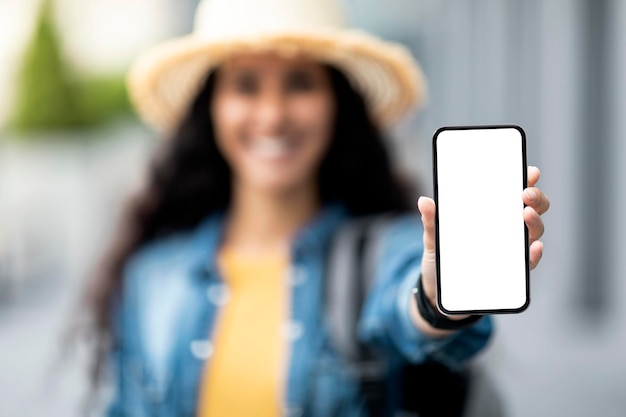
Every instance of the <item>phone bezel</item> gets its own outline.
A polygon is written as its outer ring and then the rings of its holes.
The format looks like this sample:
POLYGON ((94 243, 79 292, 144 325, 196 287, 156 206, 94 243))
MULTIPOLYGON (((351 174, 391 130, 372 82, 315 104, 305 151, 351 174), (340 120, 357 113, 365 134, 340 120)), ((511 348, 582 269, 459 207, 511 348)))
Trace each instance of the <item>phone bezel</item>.
POLYGON ((522 145, 522 159, 523 181, 522 188, 520 192, 527 187, 527 167, 526 136, 525 131, 519 125, 511 124, 503 124, 499 125, 475 125, 453 126, 445 126, 437 129, 433 135, 432 145, 433 153, 433 186, 434 198, 436 206, 435 224, 436 266, 437 300, 437 307, 442 314, 449 315, 486 314, 512 314, 519 313, 527 309, 530 303, 530 267, 529 244, 529 237, 528 228, 524 222, 525 256, 526 299, 524 304, 520 308, 502 309, 470 310, 448 310, 442 305, 441 296, 440 267, 440 262, 439 251, 440 247, 439 236, 439 211, 438 188, 437 151, 437 139, 440 133, 451 130, 475 130, 498 129, 515 129, 520 133, 522 145))

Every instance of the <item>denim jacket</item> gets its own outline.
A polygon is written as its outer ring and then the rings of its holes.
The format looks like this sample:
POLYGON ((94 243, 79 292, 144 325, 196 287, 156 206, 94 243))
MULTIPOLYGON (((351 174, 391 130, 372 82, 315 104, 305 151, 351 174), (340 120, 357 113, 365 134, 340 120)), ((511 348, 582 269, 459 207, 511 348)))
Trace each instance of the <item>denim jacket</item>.
MULTIPOLYGON (((221 278, 216 261, 224 224, 224 213, 214 213, 193 230, 160 239, 146 245, 131 257, 125 268, 121 300, 113 311, 118 341, 112 355, 115 394, 108 410, 108 416, 190 417, 196 414, 198 395, 204 368, 211 365, 213 331, 219 309, 228 302, 228 288, 221 278)), ((290 268, 285 280, 291 291, 289 316, 284 324, 284 334, 291 346, 283 398, 283 415, 320 417, 364 415, 356 381, 330 342, 322 317, 322 284, 326 250, 333 233, 348 217, 342 206, 332 205, 325 208, 298 233, 292 244, 290 268)), ((487 317, 470 327, 445 338, 435 339, 425 336, 413 324, 409 312, 412 289, 419 274, 423 248, 421 223, 417 216, 402 216, 393 220, 384 233, 373 287, 366 299, 359 322, 358 331, 360 340, 382 347, 394 361, 420 362, 430 357, 457 369, 485 346, 492 331, 491 319, 487 317)))

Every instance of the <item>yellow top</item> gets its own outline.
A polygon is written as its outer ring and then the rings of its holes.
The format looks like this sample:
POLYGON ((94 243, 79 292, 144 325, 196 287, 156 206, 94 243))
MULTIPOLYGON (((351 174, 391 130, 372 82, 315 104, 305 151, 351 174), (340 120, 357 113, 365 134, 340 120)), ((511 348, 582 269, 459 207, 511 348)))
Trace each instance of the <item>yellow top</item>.
POLYGON ((270 256, 247 256, 226 248, 220 251, 218 261, 225 281, 229 289, 229 299, 219 313, 214 340, 214 353, 205 371, 199 397, 199 417, 236 417, 240 416, 277 417, 282 414, 282 385, 286 363, 287 347, 282 332, 287 312, 288 294, 283 278, 289 262, 287 253, 277 253, 270 256))

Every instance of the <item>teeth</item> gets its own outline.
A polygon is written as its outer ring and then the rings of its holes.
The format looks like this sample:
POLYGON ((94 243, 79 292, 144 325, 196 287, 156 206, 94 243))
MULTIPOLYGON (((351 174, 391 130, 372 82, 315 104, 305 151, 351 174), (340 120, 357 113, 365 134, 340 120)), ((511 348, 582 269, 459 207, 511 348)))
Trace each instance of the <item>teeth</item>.
POLYGON ((265 137, 255 140, 252 146, 252 151, 256 154, 261 157, 270 158, 276 158, 285 155, 292 149, 289 143, 286 139, 265 137))

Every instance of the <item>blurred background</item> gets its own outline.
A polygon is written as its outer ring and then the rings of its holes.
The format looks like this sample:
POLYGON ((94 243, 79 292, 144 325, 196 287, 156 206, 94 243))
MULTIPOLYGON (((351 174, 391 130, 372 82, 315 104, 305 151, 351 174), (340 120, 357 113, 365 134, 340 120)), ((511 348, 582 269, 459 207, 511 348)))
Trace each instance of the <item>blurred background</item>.
MULTIPOLYGON (((613 0, 343 0, 352 24, 407 45, 421 62, 430 86, 428 107, 409 117, 394 132, 393 145, 400 163, 429 191, 431 182, 431 134, 442 125, 519 123, 527 132, 528 163, 542 168, 540 185, 552 200, 552 209, 543 217, 546 225, 544 260, 532 274, 530 308, 522 314, 496 317, 497 337, 478 359, 498 386, 509 416, 586 416, 623 417, 626 411, 626 231, 626 1, 613 0)), ((122 200, 141 177, 156 136, 133 117, 124 91, 124 74, 136 53, 155 42, 190 31, 196 0, 0 0, 0 307, 0 416, 80 415, 80 407, 86 393, 85 350, 66 351, 63 345, 67 328, 81 316, 76 304, 88 275, 110 235, 122 200)))

